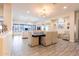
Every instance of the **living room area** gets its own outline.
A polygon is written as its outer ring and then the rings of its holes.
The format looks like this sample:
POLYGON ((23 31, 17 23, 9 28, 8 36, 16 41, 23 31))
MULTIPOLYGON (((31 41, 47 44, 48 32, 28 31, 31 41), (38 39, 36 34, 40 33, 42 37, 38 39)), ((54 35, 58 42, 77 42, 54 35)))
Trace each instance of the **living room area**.
POLYGON ((78 22, 79 16, 79 4, 75 3, 35 3, 37 4, 33 3, 22 3, 16 4, 18 3, 7 4, 3 3, 5 4, 0 4, 0 33, 1 31, 0 38, 1 38, 0 41, 1 45, 0 48, 1 48, 3 49, 0 49, 0 52, 2 52, 1 56, 2 55, 17 56, 50 56, 55 55, 55 56, 59 55, 57 56, 63 55, 61 56, 66 55, 79 55, 78 49, 79 50, 78 38, 79 32, 78 34, 79 26, 78 28, 79 20, 78 22))

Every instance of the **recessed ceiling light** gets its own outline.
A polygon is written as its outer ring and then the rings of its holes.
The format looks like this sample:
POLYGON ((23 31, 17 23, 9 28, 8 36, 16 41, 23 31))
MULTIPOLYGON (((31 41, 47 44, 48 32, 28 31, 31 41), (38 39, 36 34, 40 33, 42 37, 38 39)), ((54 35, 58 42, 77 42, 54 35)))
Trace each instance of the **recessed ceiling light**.
POLYGON ((68 7, 64 6, 64 10, 65 9, 68 7))

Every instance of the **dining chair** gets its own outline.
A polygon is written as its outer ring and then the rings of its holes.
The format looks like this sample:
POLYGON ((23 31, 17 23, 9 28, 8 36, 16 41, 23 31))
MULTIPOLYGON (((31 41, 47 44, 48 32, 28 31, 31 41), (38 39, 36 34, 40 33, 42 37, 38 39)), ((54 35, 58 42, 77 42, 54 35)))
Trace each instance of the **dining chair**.
POLYGON ((42 45, 47 46, 57 43, 57 32, 45 32, 45 35, 47 36, 43 37, 42 36, 41 43, 42 45))
POLYGON ((28 45, 33 46, 38 46, 39 44, 39 37, 32 37, 32 32, 28 32, 28 45))

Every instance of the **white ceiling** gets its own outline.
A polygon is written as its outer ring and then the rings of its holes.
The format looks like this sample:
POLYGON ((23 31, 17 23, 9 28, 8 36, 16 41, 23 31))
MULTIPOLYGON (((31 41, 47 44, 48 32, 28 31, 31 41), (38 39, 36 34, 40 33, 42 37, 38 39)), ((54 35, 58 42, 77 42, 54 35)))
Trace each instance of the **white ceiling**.
POLYGON ((43 21, 47 20, 52 17, 59 15, 63 13, 74 11, 79 10, 79 4, 75 3, 76 4, 70 3, 71 4, 66 3, 60 4, 61 3, 52 4, 54 3, 50 4, 37 4, 31 3, 33 4, 28 3, 24 4, 25 3, 21 4, 23 3, 19 3, 11 5, 13 6, 13 10, 12 8, 13 12, 13 16, 14 20, 18 20, 27 21, 37 22, 38 21, 43 21), (43 6, 49 6, 50 7, 49 10, 51 11, 49 15, 47 16, 49 17, 43 18, 39 16, 39 11, 38 13, 39 9, 41 10, 43 6), (68 8, 65 9, 62 7, 66 6, 68 8))

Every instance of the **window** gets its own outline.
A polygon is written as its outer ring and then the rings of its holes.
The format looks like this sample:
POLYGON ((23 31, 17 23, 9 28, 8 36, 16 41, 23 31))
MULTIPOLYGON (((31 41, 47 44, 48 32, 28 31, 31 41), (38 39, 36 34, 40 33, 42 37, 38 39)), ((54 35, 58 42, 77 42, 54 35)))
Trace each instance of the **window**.
POLYGON ((48 31, 48 25, 43 25, 45 26, 41 26, 41 30, 45 30, 48 31))
POLYGON ((15 32, 19 32, 19 25, 18 24, 14 24, 13 27, 13 31, 15 32))
POLYGON ((36 26, 35 25, 23 24, 13 24, 13 32, 20 32, 29 31, 36 30, 36 26))
POLYGON ((57 23, 58 27, 58 29, 63 29, 64 27, 64 19, 60 18, 57 23))

